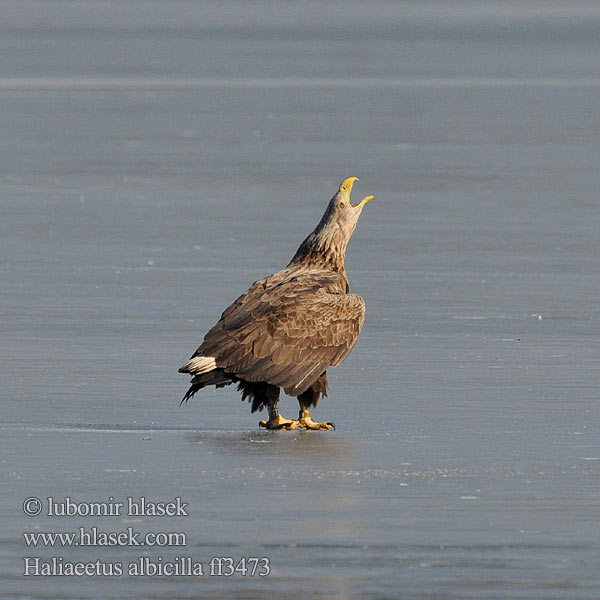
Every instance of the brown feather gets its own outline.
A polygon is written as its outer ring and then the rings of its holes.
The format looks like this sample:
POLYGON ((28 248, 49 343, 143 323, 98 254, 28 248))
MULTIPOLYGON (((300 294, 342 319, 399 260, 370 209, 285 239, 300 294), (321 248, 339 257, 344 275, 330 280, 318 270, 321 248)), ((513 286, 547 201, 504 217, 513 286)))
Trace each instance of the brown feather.
POLYGON ((324 369, 312 371, 318 363, 326 366, 339 364, 355 344, 364 318, 364 303, 360 297, 344 293, 345 281, 339 274, 311 270, 287 269, 270 278, 274 285, 265 289, 261 282, 256 283, 236 301, 236 306, 228 308, 217 325, 211 329, 196 353, 205 356, 214 356, 218 367, 237 376, 253 381, 263 381, 288 388, 296 395, 309 387, 321 374, 324 369), (252 316, 245 310, 248 305, 253 305, 252 316), (272 363, 267 366, 261 361, 269 357, 272 363), (287 369, 288 375, 282 379, 281 373, 287 369), (296 380, 291 379, 291 373, 296 373, 296 380))

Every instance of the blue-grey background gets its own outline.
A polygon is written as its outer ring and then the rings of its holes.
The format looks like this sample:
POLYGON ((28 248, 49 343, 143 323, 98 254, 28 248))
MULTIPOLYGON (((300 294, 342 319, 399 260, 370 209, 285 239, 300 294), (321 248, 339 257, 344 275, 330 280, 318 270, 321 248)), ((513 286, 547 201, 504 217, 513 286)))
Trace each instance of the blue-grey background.
MULTIPOLYGON (((500 598, 591 599, 600 597, 600 327, 598 189, 600 182, 600 6, 595 2, 193 2, 4 0, 0 25, 0 314, 1 389, 0 586, 2 598, 500 598), (265 432, 234 389, 204 392, 179 408, 188 380, 176 372, 223 310, 249 283, 285 265, 304 236, 314 227, 342 177, 359 176, 354 198, 373 193, 349 246, 347 264, 352 290, 366 298, 367 318, 359 343, 344 365, 329 372, 331 392, 313 415, 337 422, 336 432, 265 432), (126 562, 141 557, 267 556, 272 573, 265 578, 24 578, 22 556, 126 562), (103 501, 144 495, 155 502, 180 496, 189 506, 189 517, 128 519, 25 517, 20 506, 27 496, 103 501), (187 548, 26 548, 22 531, 75 531, 77 527, 187 532, 187 548)), ((295 415, 296 400, 283 398, 282 414, 295 415)))

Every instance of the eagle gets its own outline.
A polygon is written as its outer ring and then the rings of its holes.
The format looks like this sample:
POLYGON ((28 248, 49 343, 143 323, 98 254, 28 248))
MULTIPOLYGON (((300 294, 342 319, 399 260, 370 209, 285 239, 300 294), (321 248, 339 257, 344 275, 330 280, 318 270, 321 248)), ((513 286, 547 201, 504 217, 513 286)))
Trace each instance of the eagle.
POLYGON ((367 196, 354 205, 349 198, 357 177, 350 177, 343 180, 316 227, 301 244, 289 264, 283 269, 255 282, 224 311, 216 325, 210 329, 193 355, 178 371, 192 376, 191 384, 180 404, 187 402, 196 392, 207 386, 223 387, 236 382, 243 399, 251 402, 251 412, 268 409, 269 418, 258 423, 266 429, 287 429, 330 430, 336 428, 332 422, 317 422, 312 420, 310 410, 328 392, 327 369, 340 364, 354 347, 364 322, 365 302, 360 296, 349 293, 349 284, 344 263, 346 248, 363 208, 374 196, 367 196), (297 397, 300 407, 298 419, 286 419, 277 411, 281 387, 287 395, 297 397))

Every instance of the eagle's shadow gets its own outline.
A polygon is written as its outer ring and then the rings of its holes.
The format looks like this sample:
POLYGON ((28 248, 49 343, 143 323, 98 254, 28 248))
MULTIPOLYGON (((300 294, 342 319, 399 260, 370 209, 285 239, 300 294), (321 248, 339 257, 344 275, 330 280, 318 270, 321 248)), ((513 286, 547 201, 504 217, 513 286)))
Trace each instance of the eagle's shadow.
POLYGON ((282 456, 331 458, 335 460, 346 457, 355 452, 357 441, 353 436, 325 431, 281 431, 247 430, 231 431, 206 430, 202 431, 186 432, 185 437, 186 441, 197 446, 199 451, 205 452, 209 451, 215 454, 231 456, 266 455, 282 456))

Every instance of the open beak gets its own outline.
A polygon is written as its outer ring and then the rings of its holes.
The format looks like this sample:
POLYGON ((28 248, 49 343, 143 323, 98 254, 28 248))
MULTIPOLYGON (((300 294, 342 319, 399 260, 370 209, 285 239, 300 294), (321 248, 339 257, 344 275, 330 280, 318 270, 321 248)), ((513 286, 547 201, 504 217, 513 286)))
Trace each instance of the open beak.
MULTIPOLYGON (((348 177, 342 181, 339 188, 338 193, 347 194, 349 200, 350 194, 351 194, 354 183, 359 180, 357 177, 348 177)), ((358 203, 354 205, 349 201, 351 207, 355 209, 361 207, 370 201, 374 196, 367 196, 358 203)))
POLYGON ((374 198, 375 197, 371 195, 363 198, 360 202, 355 205, 350 204, 352 208, 356 209, 366 204, 374 198))

